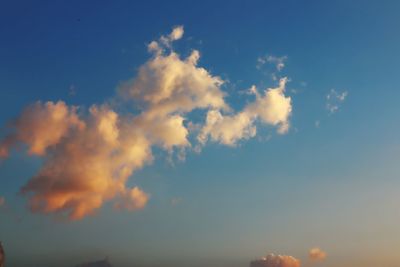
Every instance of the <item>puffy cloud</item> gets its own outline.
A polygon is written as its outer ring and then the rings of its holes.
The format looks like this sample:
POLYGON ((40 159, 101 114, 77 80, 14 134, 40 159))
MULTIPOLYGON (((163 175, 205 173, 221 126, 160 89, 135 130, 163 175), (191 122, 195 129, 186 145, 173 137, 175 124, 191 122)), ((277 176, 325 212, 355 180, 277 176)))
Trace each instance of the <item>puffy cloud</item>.
POLYGON ((264 91, 264 95, 260 95, 257 91, 255 91, 256 97, 256 101, 248 105, 245 110, 249 113, 260 118, 262 122, 266 123, 271 125, 278 126, 278 132, 282 134, 287 132, 289 128, 289 118, 292 111, 291 98, 284 95, 286 84, 288 80, 285 76, 285 78, 280 79, 278 88, 270 88, 264 91))
POLYGON ((250 267, 300 267, 300 260, 297 259, 291 256, 284 255, 280 255, 270 254, 268 256, 258 260, 252 261, 251 260, 250 267))
POLYGON ((224 83, 219 76, 212 76, 208 71, 203 68, 196 66, 199 55, 198 51, 194 51, 187 59, 183 60, 174 52, 167 55, 161 54, 157 55, 139 68, 138 76, 131 80, 122 84, 119 90, 120 94, 126 99, 130 99, 143 106, 148 117, 162 116, 176 112, 189 112, 197 108, 218 108, 227 109, 228 107, 224 100, 224 94, 219 87, 224 83))
POLYGON ((345 100, 348 95, 348 93, 347 91, 339 92, 334 89, 331 89, 329 93, 326 96, 326 109, 332 114, 338 111, 340 106, 345 100))
POLYGON ((184 28, 180 26, 173 29, 169 35, 163 36, 147 45, 152 57, 139 68, 137 75, 132 79, 122 83, 118 89, 118 97, 135 106, 136 113, 117 113, 118 107, 107 105, 92 105, 88 111, 68 105, 62 101, 45 103, 39 102, 27 107, 12 125, 12 133, 4 138, 0 144, 0 156, 6 157, 11 147, 21 143, 25 144, 29 154, 43 157, 43 164, 37 173, 21 188, 21 192, 27 196, 32 211, 47 214, 59 214, 72 220, 76 220, 95 213, 105 202, 112 201, 116 209, 138 210, 144 208, 151 196, 137 186, 127 187, 127 182, 134 172, 153 161, 152 149, 157 146, 170 154, 178 150, 178 158, 184 158, 185 150, 192 147, 192 141, 205 145, 208 140, 231 146, 242 140, 256 136, 257 123, 278 127, 278 133, 287 133, 292 109, 290 97, 285 96, 285 88, 288 78, 282 78, 277 88, 269 88, 260 93, 254 85, 251 91, 255 101, 249 103, 240 111, 235 112, 225 101, 225 94, 221 88, 225 81, 198 65, 200 54, 196 49, 187 57, 182 59, 172 48, 172 43, 183 37, 184 28), (198 109, 205 111, 206 118, 200 121, 191 121, 191 112, 198 109))
POLYGON ((206 123, 198 136, 199 143, 205 144, 209 136, 214 141, 219 142, 223 144, 232 146, 236 145, 237 141, 243 139, 248 139, 256 135, 256 126, 254 126, 254 119, 249 113, 245 112, 240 112, 234 115, 222 115, 220 111, 216 110, 210 110, 207 115, 206 123))
POLYGON ((154 118, 147 121, 146 118, 140 117, 137 120, 138 125, 144 128, 152 142, 157 143, 167 149, 171 149, 175 146, 188 146, 189 142, 187 138, 188 136, 188 129, 183 125, 184 117, 177 115, 170 115, 172 116, 158 117, 154 118))
MULTIPOLYGON (((136 131, 124 118, 119 118, 117 114, 106 106, 99 107, 92 106, 88 115, 81 122, 83 127, 70 130, 63 139, 60 139, 56 146, 46 154, 44 164, 37 174, 21 189, 22 193, 29 195, 30 208, 35 212, 50 213, 66 213, 70 219, 79 219, 89 214, 93 214, 106 201, 120 194, 126 203, 119 206, 130 208, 134 207, 141 208, 148 199, 135 188, 131 191, 125 187, 126 180, 136 169, 140 168, 147 162, 151 161, 151 154, 149 141, 141 133, 136 131)), ((34 129, 24 128, 28 135, 34 129)))
POLYGON ((122 201, 119 201, 115 203, 115 207, 118 209, 126 209, 132 211, 144 208, 148 201, 149 197, 149 195, 137 187, 134 187, 134 188, 127 190, 124 191, 122 195, 122 201))
POLYGON ((310 248, 309 254, 309 258, 312 260, 324 260, 327 256, 326 252, 322 251, 320 248, 316 247, 311 249, 310 248))
POLYGON ((7 156, 9 148, 17 142, 22 142, 28 145, 28 153, 36 155, 44 155, 48 148, 58 143, 67 133, 72 128, 80 128, 84 127, 83 121, 80 121, 76 113, 77 109, 76 107, 68 107, 64 102, 60 101, 56 103, 50 102, 43 103, 38 102, 25 108, 25 109, 17 120, 12 125, 15 129, 15 133, 6 137, 0 144, 0 156, 7 156))
POLYGON ((208 111, 206 122, 197 138, 203 145, 207 140, 209 136, 212 141, 216 141, 226 145, 235 146, 238 140, 247 139, 256 136, 256 121, 258 120, 265 124, 269 125, 278 126, 278 133, 283 134, 289 130, 289 118, 292 111, 291 98, 284 95, 285 87, 288 78, 281 78, 278 88, 269 88, 260 94, 255 86, 250 87, 250 92, 256 96, 255 101, 246 105, 242 111, 232 115, 224 115, 218 110, 212 110, 208 111))

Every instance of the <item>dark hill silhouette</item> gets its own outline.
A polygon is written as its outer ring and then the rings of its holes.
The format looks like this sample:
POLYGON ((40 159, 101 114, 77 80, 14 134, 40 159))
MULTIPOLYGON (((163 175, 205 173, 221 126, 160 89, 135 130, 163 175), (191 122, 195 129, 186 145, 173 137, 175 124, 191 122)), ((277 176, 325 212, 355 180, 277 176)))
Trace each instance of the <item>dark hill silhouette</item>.
POLYGON ((76 267, 112 267, 112 266, 108 260, 107 257, 106 259, 92 262, 89 262, 77 265, 76 267))
POLYGON ((1 241, 0 244, 0 267, 4 267, 5 257, 5 255, 3 247, 1 241))

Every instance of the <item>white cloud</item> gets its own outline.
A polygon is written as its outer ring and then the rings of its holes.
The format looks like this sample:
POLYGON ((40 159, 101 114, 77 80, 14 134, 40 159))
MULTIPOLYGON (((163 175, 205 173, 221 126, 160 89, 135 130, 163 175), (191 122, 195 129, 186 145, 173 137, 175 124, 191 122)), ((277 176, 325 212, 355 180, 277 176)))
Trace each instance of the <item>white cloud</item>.
POLYGON ((236 145, 237 141, 244 139, 248 139, 256 135, 256 127, 254 124, 255 119, 252 115, 245 111, 243 111, 233 115, 222 115, 219 110, 209 110, 207 116, 206 123, 198 136, 198 140, 199 140, 201 144, 205 144, 210 136, 212 141, 218 142, 222 144, 232 146, 236 145))
POLYGON ((246 111, 256 117, 260 117, 261 121, 267 124, 278 126, 278 132, 282 134, 287 132, 289 128, 289 119, 292 111, 291 98, 284 95, 285 89, 288 79, 285 77, 280 79, 278 87, 274 88, 270 88, 264 91, 264 94, 259 94, 256 90, 256 101, 248 105, 245 109, 246 111))
POLYGON ((290 126, 289 119, 292 111, 291 98, 284 95, 285 87, 287 82, 287 78, 282 78, 279 83, 279 86, 275 88, 269 88, 262 93, 259 93, 256 87, 252 86, 249 91, 255 95, 256 99, 245 106, 243 110, 234 114, 223 115, 219 110, 212 110, 208 111, 206 122, 197 139, 204 145, 210 136, 212 141, 219 142, 226 145, 235 146, 239 140, 248 139, 255 136, 257 131, 256 121, 260 121, 262 124, 277 126, 277 133, 284 134, 288 132, 290 126))

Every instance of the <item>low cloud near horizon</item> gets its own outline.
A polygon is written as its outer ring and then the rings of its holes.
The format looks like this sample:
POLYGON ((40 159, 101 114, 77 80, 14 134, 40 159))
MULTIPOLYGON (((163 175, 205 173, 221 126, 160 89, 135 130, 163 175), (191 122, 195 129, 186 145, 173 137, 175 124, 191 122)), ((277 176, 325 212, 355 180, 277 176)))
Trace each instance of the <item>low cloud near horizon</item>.
POLYGON ((255 260, 250 263, 250 267, 298 267, 302 266, 300 260, 288 255, 276 255, 271 253, 265 257, 262 258, 258 260, 255 260))
POLYGON ((124 209, 133 211, 143 209, 149 200, 150 195, 137 186, 127 187, 127 181, 136 171, 153 162, 152 147, 159 147, 171 155, 176 153, 183 159, 186 152, 194 149, 198 151, 209 142, 235 147, 239 142, 256 136, 259 125, 265 125, 275 127, 279 135, 289 132, 292 109, 291 98, 285 94, 288 78, 284 77, 280 78, 276 87, 260 90, 253 85, 249 90, 249 100, 242 110, 236 111, 225 101, 226 94, 221 88, 225 81, 221 77, 213 75, 206 69, 197 65, 201 54, 195 49, 187 58, 182 58, 173 49, 173 42, 181 39, 184 33, 184 26, 177 26, 169 34, 149 43, 148 48, 151 58, 139 68, 137 75, 119 86, 117 97, 123 100, 118 102, 134 105, 140 110, 136 113, 117 113, 118 108, 110 103, 94 104, 87 110, 81 107, 69 105, 63 101, 36 102, 26 107, 12 125, 9 133, 0 143, 0 157, 7 158, 10 150, 21 143, 26 145, 28 154, 43 157, 43 164, 38 172, 21 188, 21 192, 27 196, 31 212, 47 214, 58 214, 72 220, 77 220, 96 213, 105 202, 112 201, 116 209, 124 209), (204 110, 204 120, 199 122, 190 121, 190 113, 195 110, 204 110))
POLYGON ((317 247, 310 249, 309 254, 309 259, 310 259, 314 261, 321 261, 326 259, 327 255, 324 251, 317 247))

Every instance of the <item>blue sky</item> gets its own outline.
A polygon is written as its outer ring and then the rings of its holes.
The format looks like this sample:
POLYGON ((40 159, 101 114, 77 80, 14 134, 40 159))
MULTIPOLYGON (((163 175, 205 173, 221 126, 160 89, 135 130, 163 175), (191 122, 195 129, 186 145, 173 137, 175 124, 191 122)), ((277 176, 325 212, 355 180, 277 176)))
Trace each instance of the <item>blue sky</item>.
MULTIPOLYGON (((158 147, 153 150, 154 161, 134 173, 126 183, 130 186, 138 185, 151 195, 144 209, 132 212, 115 210, 111 201, 107 201, 95 214, 76 221, 60 221, 51 214, 31 213, 27 207, 28 198, 17 193, 41 168, 44 158, 26 155, 24 148, 12 151, 0 164, 0 194, 7 203, 0 208, 0 237, 8 253, 7 266, 70 266, 88 260, 110 256, 115 266, 248 266, 250 260, 261 257, 270 252, 291 255, 302 260, 302 266, 399 266, 400 259, 396 252, 400 242, 398 225, 400 210, 398 206, 399 168, 397 161, 400 152, 398 99, 400 95, 397 85, 400 37, 398 33, 400 4, 395 1, 239 1, 205 1, 194 3, 179 1, 118 2, 6 1, 0 6, 0 122, 3 127, 2 137, 7 134, 6 125, 18 116, 26 106, 37 101, 60 101, 86 109, 93 105, 111 101, 122 82, 137 77, 139 67, 151 59, 146 46, 152 41, 169 34, 175 26, 184 25, 184 36, 172 44, 174 51, 186 59, 194 48, 202 54, 197 65, 226 81, 221 90, 227 93, 226 101, 237 112, 253 99, 243 92, 255 84, 259 90, 276 87, 278 82, 271 79, 272 73, 290 79, 286 86, 285 95, 291 97, 290 129, 285 135, 278 134, 274 126, 257 123, 257 137, 241 141, 233 148, 213 141, 205 145, 200 154, 189 150, 184 161, 169 162, 167 153, 158 147), (267 62, 257 69, 257 60, 268 56, 287 57, 283 70, 278 72, 275 65, 267 62), (323 248, 329 256, 324 261, 313 263, 308 259, 308 250, 315 246, 323 248), (327 108, 328 96, 333 88, 339 94, 348 92, 343 101, 335 99, 339 109, 332 113, 327 108)), ((204 121, 204 113, 187 115, 204 121)), ((137 108, 127 105, 120 112, 137 108)))

